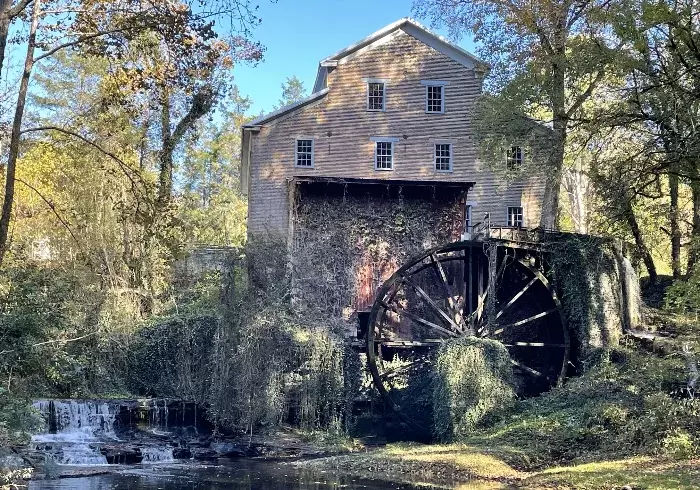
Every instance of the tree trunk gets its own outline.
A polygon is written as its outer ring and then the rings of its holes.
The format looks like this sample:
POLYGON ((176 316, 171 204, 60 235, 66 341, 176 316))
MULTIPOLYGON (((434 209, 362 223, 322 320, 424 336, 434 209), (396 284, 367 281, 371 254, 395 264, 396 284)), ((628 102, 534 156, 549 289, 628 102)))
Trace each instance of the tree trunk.
POLYGON ((9 29, 11 20, 8 15, 8 11, 11 5, 11 0, 2 0, 0 3, 0 73, 1 75, 4 64, 5 53, 9 29))
POLYGON ((170 201, 172 190, 173 162, 173 146, 171 129, 170 104, 170 96, 167 88, 163 87, 161 95, 162 99, 161 104, 161 148, 159 154, 159 183, 157 203, 157 211, 164 211, 170 201))
POLYGON ((689 277, 693 273, 699 257, 700 255, 700 179, 698 175, 698 169, 694 167, 694 172, 692 176, 691 185, 693 209, 692 216, 692 225, 690 245, 688 249, 688 255, 686 273, 689 277))
POLYGON ((645 242, 640 229, 630 202, 627 200, 625 212, 625 218, 629 226, 634 238, 637 250, 641 256, 649 275, 650 284, 656 284, 658 276, 652 256, 645 242))
POLYGON ((565 50, 565 32, 561 31, 559 35, 558 49, 553 58, 551 67, 552 73, 550 92, 553 121, 552 147, 547 175, 545 182, 545 188, 541 212, 541 226, 547 229, 554 229, 558 228, 559 195, 563 169, 565 142, 566 144, 567 128, 566 97, 565 90, 566 57, 565 50))
POLYGON ((673 164, 670 169, 671 171, 668 176, 669 182, 670 205, 669 212, 669 217, 671 245, 671 262, 673 278, 678 280, 681 276, 681 260, 680 256, 681 250, 681 233, 679 225, 679 211, 678 206, 679 180, 677 170, 677 165, 673 164))
POLYGON ((16 165, 18 157, 21 133, 21 128, 29 83, 34 62, 34 54, 36 42, 36 37, 41 1, 34 0, 31 25, 28 39, 27 50, 23 74, 21 79, 17 102, 13 121, 6 175, 5 192, 0 220, 0 267, 8 247, 8 236, 13 207, 16 169, 16 165))

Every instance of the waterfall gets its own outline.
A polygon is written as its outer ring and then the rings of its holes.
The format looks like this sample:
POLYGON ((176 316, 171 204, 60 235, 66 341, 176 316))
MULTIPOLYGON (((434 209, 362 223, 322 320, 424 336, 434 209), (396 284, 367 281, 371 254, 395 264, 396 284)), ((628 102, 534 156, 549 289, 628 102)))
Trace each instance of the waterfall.
POLYGON ((46 421, 45 429, 43 433, 32 435, 32 443, 35 449, 46 453, 49 458, 59 464, 107 464, 106 458, 99 450, 98 441, 119 441, 114 432, 114 423, 118 408, 105 402, 76 400, 41 400, 34 403, 33 407, 43 415, 46 421))
POLYGON ((41 432, 32 436, 31 449, 37 456, 61 465, 131 464, 167 462, 190 457, 189 450, 182 451, 183 440, 197 440, 199 433, 197 427, 197 408, 194 402, 158 398, 154 399, 91 400, 68 399, 64 400, 37 400, 32 406, 44 417, 45 425, 41 432))
POLYGON ((142 462, 146 463, 171 462, 175 460, 174 458, 173 447, 141 447, 141 453, 143 457, 142 462))

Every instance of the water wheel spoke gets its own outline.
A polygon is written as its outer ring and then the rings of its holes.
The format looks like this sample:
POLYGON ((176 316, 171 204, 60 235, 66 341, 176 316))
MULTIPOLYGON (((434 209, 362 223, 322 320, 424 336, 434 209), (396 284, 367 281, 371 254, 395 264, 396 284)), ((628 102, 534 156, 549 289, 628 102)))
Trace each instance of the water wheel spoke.
POLYGON ((460 333, 462 330, 463 332, 462 317, 458 311, 457 305, 454 300, 454 295, 451 287, 448 282, 446 274, 441 262, 438 259, 435 254, 430 254, 431 264, 441 284, 454 320, 459 326, 460 333))
POLYGON ((381 303, 382 307, 395 313, 400 316, 404 316, 408 318, 412 321, 417 324, 454 337, 458 335, 453 331, 436 324, 404 309, 400 309, 393 305, 390 305, 382 301, 381 303))
POLYGON ((541 377, 546 376, 542 373, 519 362, 511 359, 511 364, 524 371, 534 376, 541 377))
POLYGON ((418 285, 413 282, 408 276, 404 276, 403 281, 414 289, 423 300, 443 319, 455 330, 453 331, 445 330, 449 332, 454 336, 458 335, 454 332, 461 332, 460 326, 456 324, 444 310, 418 285))
POLYGON ((507 347, 525 347, 546 348, 564 348, 566 344, 560 343, 555 343, 533 342, 515 342, 511 344, 503 344, 507 347))
POLYGON ((417 360, 404 365, 392 368, 385 371, 379 376, 383 380, 389 380, 394 377, 399 375, 417 366, 421 365, 426 364, 427 361, 423 360, 417 360))
POLYGON ((528 289, 534 285, 539 279, 537 276, 534 276, 521 290, 516 293, 500 311, 496 314, 495 319, 500 318, 505 312, 509 308, 520 298, 526 293, 528 289))
POLYGON ((498 329, 493 332, 494 335, 502 333, 505 329, 520 326, 534 321, 556 312, 559 311, 555 308, 542 312, 519 321, 507 324, 501 325, 498 329))
POLYGON ((445 339, 425 339, 420 341, 406 340, 387 339, 385 340, 374 340, 375 344, 379 344, 382 346, 392 348, 403 348, 426 347, 434 347, 443 343, 445 339))

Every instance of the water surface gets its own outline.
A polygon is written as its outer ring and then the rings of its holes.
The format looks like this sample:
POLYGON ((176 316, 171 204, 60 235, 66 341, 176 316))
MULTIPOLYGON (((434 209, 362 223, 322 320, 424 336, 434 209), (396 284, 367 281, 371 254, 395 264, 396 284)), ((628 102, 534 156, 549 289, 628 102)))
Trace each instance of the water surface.
POLYGON ((312 490, 360 490, 407 490, 417 488, 413 486, 379 481, 354 478, 326 473, 322 474, 305 472, 286 464, 275 462, 252 460, 238 460, 208 465, 192 463, 130 467, 122 467, 114 473, 76 478, 64 478, 49 480, 39 480, 30 482, 29 489, 73 489, 77 490, 106 489, 129 489, 142 490, 165 489, 218 489, 277 490, 295 489, 312 490))

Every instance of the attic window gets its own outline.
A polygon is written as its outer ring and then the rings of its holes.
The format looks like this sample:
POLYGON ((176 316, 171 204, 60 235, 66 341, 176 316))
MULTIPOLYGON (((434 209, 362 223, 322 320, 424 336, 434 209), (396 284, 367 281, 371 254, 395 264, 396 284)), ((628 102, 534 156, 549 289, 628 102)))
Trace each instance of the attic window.
POLYGON ((426 113, 444 113, 444 86, 440 85, 426 85, 426 113))
POLYGON ((377 81, 372 81, 367 84, 368 89, 367 110, 372 111, 385 111, 385 83, 377 81))
POLYGON ((314 145, 313 139, 296 139, 295 158, 295 167, 313 168, 314 164, 313 151, 314 145))
POLYGON ((436 143, 434 146, 434 162, 435 170, 439 172, 452 172, 452 145, 448 143, 436 143))
POLYGON ((524 161, 524 154, 522 146, 512 146, 507 150, 506 159, 507 166, 508 170, 515 170, 519 169, 522 165, 524 161))

